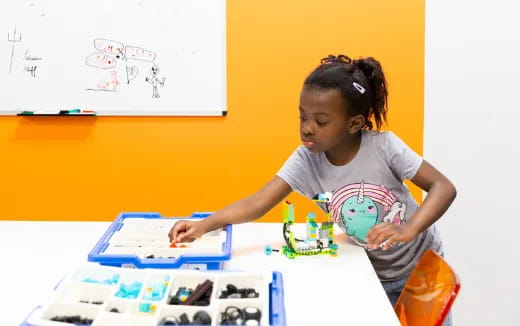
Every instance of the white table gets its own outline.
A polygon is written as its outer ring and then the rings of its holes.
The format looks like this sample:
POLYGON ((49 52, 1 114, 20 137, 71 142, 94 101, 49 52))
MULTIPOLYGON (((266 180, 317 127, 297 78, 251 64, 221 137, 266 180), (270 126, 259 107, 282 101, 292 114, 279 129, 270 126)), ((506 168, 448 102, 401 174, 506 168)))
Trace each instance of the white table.
MULTIPOLYGON (((231 270, 277 270, 283 273, 287 325, 383 325, 387 326, 400 325, 368 259, 363 249, 350 244, 343 235, 336 236, 339 246, 338 257, 331 257, 327 255, 299 257, 289 259, 276 251, 270 256, 264 255, 264 248, 268 243, 275 248, 283 244, 281 223, 249 223, 233 226, 233 246, 232 259, 225 263, 225 268, 231 270)), ((19 325, 32 309, 46 300, 56 285, 66 273, 86 262, 88 253, 109 226, 110 222, 20 222, 0 221, 0 249, 1 265, 0 272, 3 294, 0 298, 0 325, 19 325)), ((304 237, 302 225, 294 227, 297 236, 304 237)))

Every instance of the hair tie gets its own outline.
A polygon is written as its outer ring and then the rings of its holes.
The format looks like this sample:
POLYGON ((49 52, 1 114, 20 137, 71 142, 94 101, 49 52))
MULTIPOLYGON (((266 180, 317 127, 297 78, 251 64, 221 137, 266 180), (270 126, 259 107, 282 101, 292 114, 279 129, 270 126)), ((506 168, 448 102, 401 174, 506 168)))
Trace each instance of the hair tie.
POLYGON ((337 63, 352 64, 353 62, 353 60, 349 57, 345 55, 339 54, 337 57, 333 55, 328 55, 330 56, 321 59, 321 64, 332 64, 337 63))
POLYGON ((366 93, 365 92, 365 88, 356 82, 352 82, 354 83, 352 85, 362 94, 366 93))

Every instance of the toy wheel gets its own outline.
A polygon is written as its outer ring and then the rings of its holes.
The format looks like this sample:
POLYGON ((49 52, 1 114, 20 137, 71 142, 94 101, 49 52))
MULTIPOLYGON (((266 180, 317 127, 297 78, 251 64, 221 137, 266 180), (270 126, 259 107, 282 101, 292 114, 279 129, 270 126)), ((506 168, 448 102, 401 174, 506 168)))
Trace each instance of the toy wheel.
POLYGON ((273 250, 271 246, 270 245, 266 245, 264 249, 264 253, 267 255, 271 255, 273 250))
POLYGON ((286 254, 287 257, 291 259, 294 259, 296 256, 295 252, 291 251, 287 251, 286 254))
POLYGON ((334 243, 329 246, 331 248, 329 249, 336 250, 338 249, 338 245, 334 243))

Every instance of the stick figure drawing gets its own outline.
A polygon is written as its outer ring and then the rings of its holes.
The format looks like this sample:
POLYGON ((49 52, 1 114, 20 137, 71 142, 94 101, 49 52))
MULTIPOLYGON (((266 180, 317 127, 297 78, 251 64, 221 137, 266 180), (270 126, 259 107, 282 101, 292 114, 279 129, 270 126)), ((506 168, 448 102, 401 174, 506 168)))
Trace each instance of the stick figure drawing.
POLYGON ((146 77, 146 79, 145 80, 153 86, 153 93, 152 97, 154 98, 158 98, 160 97, 158 93, 157 89, 159 85, 163 88, 164 84, 166 78, 164 77, 161 79, 158 78, 159 68, 158 66, 154 64, 151 69, 151 77, 146 77))

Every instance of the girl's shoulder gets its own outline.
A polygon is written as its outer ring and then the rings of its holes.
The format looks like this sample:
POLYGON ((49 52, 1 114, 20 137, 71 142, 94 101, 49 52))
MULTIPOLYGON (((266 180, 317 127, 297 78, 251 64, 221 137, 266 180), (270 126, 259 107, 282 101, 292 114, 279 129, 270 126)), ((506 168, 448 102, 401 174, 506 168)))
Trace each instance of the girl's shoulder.
POLYGON ((314 153, 308 150, 305 146, 301 145, 299 145, 293 153, 292 156, 300 159, 306 161, 314 161, 318 159, 319 159, 320 154, 318 153, 314 153))
POLYGON ((363 141, 369 144, 376 145, 383 145, 397 138, 399 138, 391 131, 384 131, 364 130, 363 128, 362 133, 363 141))

